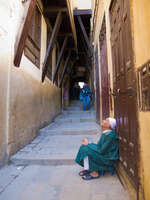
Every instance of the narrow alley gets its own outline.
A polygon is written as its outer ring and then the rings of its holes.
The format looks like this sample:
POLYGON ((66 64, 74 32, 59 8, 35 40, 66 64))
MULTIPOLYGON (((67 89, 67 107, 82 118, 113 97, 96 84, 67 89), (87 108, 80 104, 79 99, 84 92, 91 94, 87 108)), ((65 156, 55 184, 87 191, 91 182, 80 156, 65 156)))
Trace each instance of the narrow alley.
POLYGON ((96 142, 101 134, 100 127, 95 122, 95 116, 94 109, 87 111, 81 111, 81 103, 78 101, 73 101, 69 107, 60 115, 56 118, 52 124, 40 130, 40 135, 28 145, 19 151, 18 153, 11 157, 10 165, 3 168, 0 172, 0 200, 24 200, 28 199, 33 200, 75 200, 79 199, 86 200, 129 200, 128 194, 120 183, 118 178, 116 175, 112 176, 110 174, 106 174, 99 179, 88 182, 84 181, 78 174, 81 169, 74 161, 78 149, 81 143, 81 139, 86 136, 92 142, 96 142))
POLYGON ((87 200, 150 200, 150 63, 150 0, 23 0, 0 0, 0 137, 0 200, 87 200))

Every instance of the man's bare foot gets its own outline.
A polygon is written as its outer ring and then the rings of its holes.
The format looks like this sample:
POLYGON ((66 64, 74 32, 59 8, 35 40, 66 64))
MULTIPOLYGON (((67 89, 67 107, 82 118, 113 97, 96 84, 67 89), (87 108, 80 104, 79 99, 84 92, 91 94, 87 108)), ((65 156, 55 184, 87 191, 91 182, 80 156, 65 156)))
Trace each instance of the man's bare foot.
POLYGON ((98 172, 95 171, 90 173, 91 176, 95 177, 99 176, 98 172))

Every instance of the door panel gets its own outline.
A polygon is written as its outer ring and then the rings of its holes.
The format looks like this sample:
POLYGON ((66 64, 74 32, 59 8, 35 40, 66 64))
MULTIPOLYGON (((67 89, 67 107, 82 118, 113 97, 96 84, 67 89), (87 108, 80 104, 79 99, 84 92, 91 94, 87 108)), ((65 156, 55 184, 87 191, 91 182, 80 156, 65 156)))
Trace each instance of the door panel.
POLYGON ((99 71, 98 56, 98 47, 96 47, 95 56, 95 60, 94 58, 95 62, 95 78, 96 82, 95 80, 96 94, 95 93, 96 97, 96 99, 95 97, 96 101, 96 121, 99 125, 100 121, 100 94, 99 79, 99 71))
POLYGON ((103 120, 107 118, 108 116, 109 118, 109 86, 108 79, 109 81, 108 76, 108 68, 107 55, 107 51, 106 36, 105 23, 105 17, 103 21, 102 30, 100 36, 100 55, 101 71, 101 80, 102 96, 102 118, 103 120))
POLYGON ((111 32, 112 55, 113 59, 113 71, 114 93, 115 115, 117 122, 117 132, 119 136, 119 147, 120 161, 125 170, 131 179, 133 183, 136 188, 138 187, 138 132, 137 113, 136 82, 136 77, 134 72, 133 57, 132 42, 130 21, 130 17, 129 0, 114 0, 110 8, 111 32))

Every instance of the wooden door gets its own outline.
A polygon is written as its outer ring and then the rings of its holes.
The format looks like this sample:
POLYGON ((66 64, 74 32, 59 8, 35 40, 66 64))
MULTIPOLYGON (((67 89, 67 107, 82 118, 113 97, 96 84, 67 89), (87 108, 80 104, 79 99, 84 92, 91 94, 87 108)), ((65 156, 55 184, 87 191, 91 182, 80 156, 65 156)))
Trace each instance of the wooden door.
POLYGON ((107 54, 107 50, 106 37, 106 33, 105 16, 103 22, 101 32, 99 39, 100 41, 100 55, 101 71, 101 81, 102 97, 102 118, 103 120, 107 118, 108 116, 109 118, 109 92, 108 75, 108 69, 107 54))
POLYGON ((94 64, 95 66, 95 97, 96 111, 96 121, 99 125, 100 121, 100 93, 99 78, 99 71, 98 56, 98 46, 96 47, 95 56, 95 60, 94 58, 95 62, 94 64))
POLYGON ((137 189, 138 185, 138 131, 137 114, 136 81, 136 77, 134 72, 133 57, 132 43, 131 32, 130 17, 130 13, 129 0, 113 0, 110 9, 111 31, 112 56, 113 60, 113 73, 114 93, 115 115, 117 122, 117 132, 119 136, 119 147, 120 161, 123 167, 128 175, 132 181, 133 184, 137 189))

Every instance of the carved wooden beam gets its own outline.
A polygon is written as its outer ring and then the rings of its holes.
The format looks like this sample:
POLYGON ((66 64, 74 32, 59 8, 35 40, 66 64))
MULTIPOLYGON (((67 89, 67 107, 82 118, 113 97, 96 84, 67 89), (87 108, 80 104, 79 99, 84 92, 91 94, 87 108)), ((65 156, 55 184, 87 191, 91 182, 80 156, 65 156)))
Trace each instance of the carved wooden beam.
POLYGON ((19 33, 16 35, 18 35, 15 46, 15 52, 14 61, 14 65, 17 67, 19 67, 21 60, 23 52, 26 39, 28 35, 29 29, 31 24, 31 20, 36 6, 36 0, 30 0, 26 2, 24 15, 23 17, 23 21, 20 28, 19 29, 19 33))
POLYGON ((64 54, 68 39, 68 37, 66 36, 61 49, 58 59, 56 65, 53 77, 53 84, 56 78, 57 73, 59 69, 60 64, 64 54))
POLYGON ((58 12, 55 24, 50 40, 46 54, 43 65, 42 80, 43 83, 47 72, 47 66, 48 68, 47 63, 48 59, 52 52, 55 41, 58 34, 62 19, 62 13, 60 12, 58 12))
POLYGON ((69 51, 68 56, 65 62, 62 74, 61 75, 59 86, 60 87, 61 87, 65 73, 68 65, 69 60, 71 55, 71 51, 69 51))
POLYGON ((91 58, 93 55, 92 48, 91 48, 89 40, 84 26, 82 21, 81 16, 77 16, 78 21, 80 25, 82 32, 84 36, 84 38, 88 47, 91 58))

